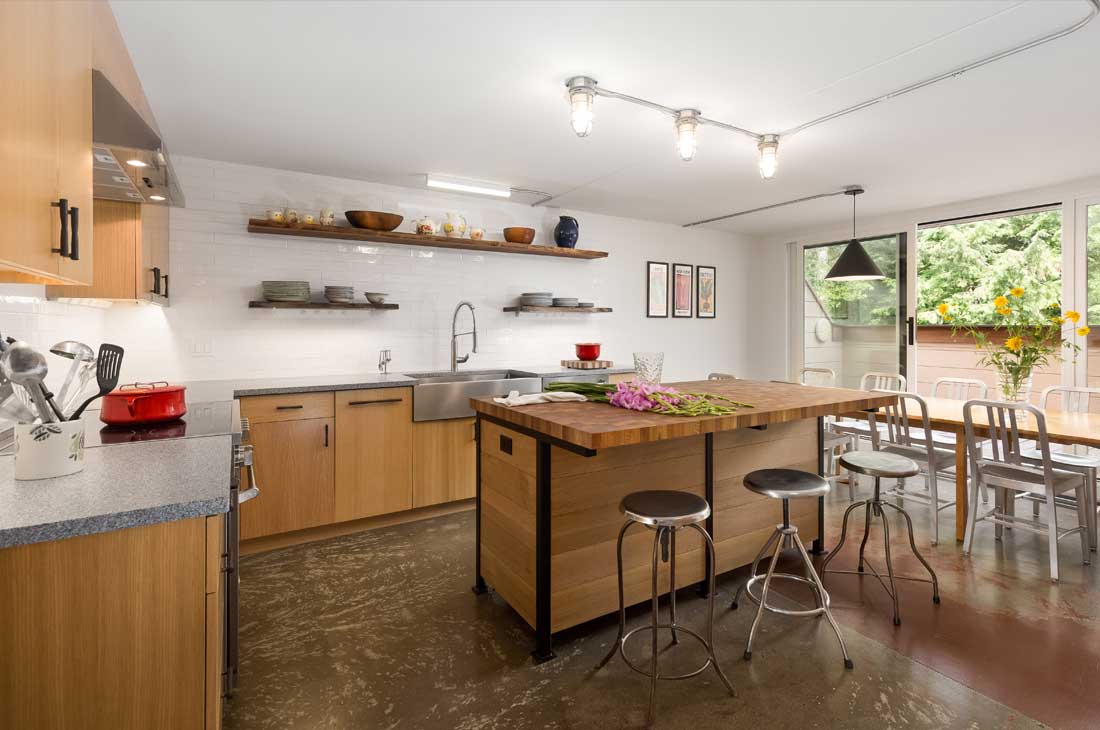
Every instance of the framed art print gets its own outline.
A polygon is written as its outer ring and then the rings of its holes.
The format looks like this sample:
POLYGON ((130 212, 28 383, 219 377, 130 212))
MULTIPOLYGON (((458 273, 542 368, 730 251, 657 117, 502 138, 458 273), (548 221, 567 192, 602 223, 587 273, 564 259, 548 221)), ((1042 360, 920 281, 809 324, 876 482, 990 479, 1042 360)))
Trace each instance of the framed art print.
POLYGON ((693 265, 677 264, 673 263, 673 307, 672 316, 679 318, 689 318, 693 315, 692 296, 693 265))
POLYGON ((716 268, 712 266, 697 266, 696 271, 696 318, 716 318, 716 268))
POLYGON ((647 265, 647 317, 668 317, 669 303, 669 263, 649 261, 647 265))

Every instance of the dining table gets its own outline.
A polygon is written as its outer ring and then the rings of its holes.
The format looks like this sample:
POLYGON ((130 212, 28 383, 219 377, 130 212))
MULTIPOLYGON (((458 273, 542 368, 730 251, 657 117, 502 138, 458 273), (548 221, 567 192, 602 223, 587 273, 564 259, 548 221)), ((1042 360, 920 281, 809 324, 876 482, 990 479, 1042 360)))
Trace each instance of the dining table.
MULTIPOLYGON (((933 431, 950 432, 955 435, 956 540, 961 543, 964 539, 968 505, 968 458, 963 411, 965 401, 933 397, 924 398, 928 408, 929 426, 933 431)), ((1053 443, 1081 445, 1100 448, 1100 413, 1085 413, 1048 409, 1044 413, 1048 440, 1053 443)), ((1017 422, 1020 438, 1034 439, 1038 437, 1036 419, 1030 417, 1017 422)), ((973 411, 975 433, 980 437, 988 437, 989 433, 985 410, 980 408, 973 411)), ((911 425, 919 427, 920 414, 911 410, 908 415, 911 425)))

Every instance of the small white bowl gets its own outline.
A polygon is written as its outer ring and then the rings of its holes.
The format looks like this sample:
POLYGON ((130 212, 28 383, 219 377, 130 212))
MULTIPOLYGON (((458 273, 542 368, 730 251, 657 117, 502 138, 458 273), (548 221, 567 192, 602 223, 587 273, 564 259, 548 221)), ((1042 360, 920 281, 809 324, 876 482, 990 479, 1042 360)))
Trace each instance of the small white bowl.
POLYGON ((364 295, 369 302, 373 304, 383 304, 389 293, 369 292, 365 292, 364 295))

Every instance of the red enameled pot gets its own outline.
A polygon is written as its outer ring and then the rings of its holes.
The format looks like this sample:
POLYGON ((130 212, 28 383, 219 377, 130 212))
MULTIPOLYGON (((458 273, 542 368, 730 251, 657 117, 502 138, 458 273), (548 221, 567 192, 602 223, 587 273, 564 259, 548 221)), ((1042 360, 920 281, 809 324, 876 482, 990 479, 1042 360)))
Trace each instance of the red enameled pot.
POLYGON ((575 344, 577 358, 583 361, 590 361, 595 360, 600 356, 601 345, 598 343, 577 343, 575 344))
POLYGON ((171 385, 166 382, 138 383, 124 385, 104 396, 101 403, 100 420, 110 425, 126 425, 155 423, 175 420, 186 414, 185 386, 171 385))

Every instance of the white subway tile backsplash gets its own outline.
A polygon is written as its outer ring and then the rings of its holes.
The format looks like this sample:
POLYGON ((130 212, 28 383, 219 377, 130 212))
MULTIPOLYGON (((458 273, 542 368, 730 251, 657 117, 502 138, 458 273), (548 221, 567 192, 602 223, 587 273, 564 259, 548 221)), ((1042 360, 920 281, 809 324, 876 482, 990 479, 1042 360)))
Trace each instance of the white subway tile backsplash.
POLYGON ((440 221, 446 211, 462 211, 471 225, 486 227, 488 238, 500 239, 504 225, 525 225, 537 228, 536 242, 550 242, 559 211, 522 204, 178 156, 174 162, 188 205, 170 213, 172 302, 171 308, 122 304, 89 306, 42 301, 42 287, 0 286, 0 332, 24 338, 44 349, 60 338, 115 342, 127 348, 124 380, 225 378, 347 373, 375 369, 379 348, 393 350, 393 371, 437 369, 449 367, 449 337, 453 308, 462 299, 475 303, 480 336, 479 349, 466 367, 548 365, 572 356, 575 341, 601 341, 605 357, 629 365, 634 350, 664 350, 669 379, 698 378, 713 370, 740 372, 750 369, 748 288, 753 260, 750 241, 736 235, 572 211, 581 224, 581 245, 608 250, 610 258, 588 262, 251 234, 246 231, 247 218, 264 216, 268 208, 288 206, 316 215, 321 207, 333 207, 340 219, 345 209, 397 209, 407 218, 398 230, 411 231, 413 219, 426 214, 440 221), (645 318, 645 262, 649 260, 718 266, 718 317, 714 320, 645 318), (361 291, 385 291, 401 308, 395 311, 347 312, 247 309, 264 279, 306 279, 318 294, 326 284, 349 284, 361 291), (614 313, 599 315, 520 315, 501 312, 523 291, 550 290, 615 308, 614 313))

